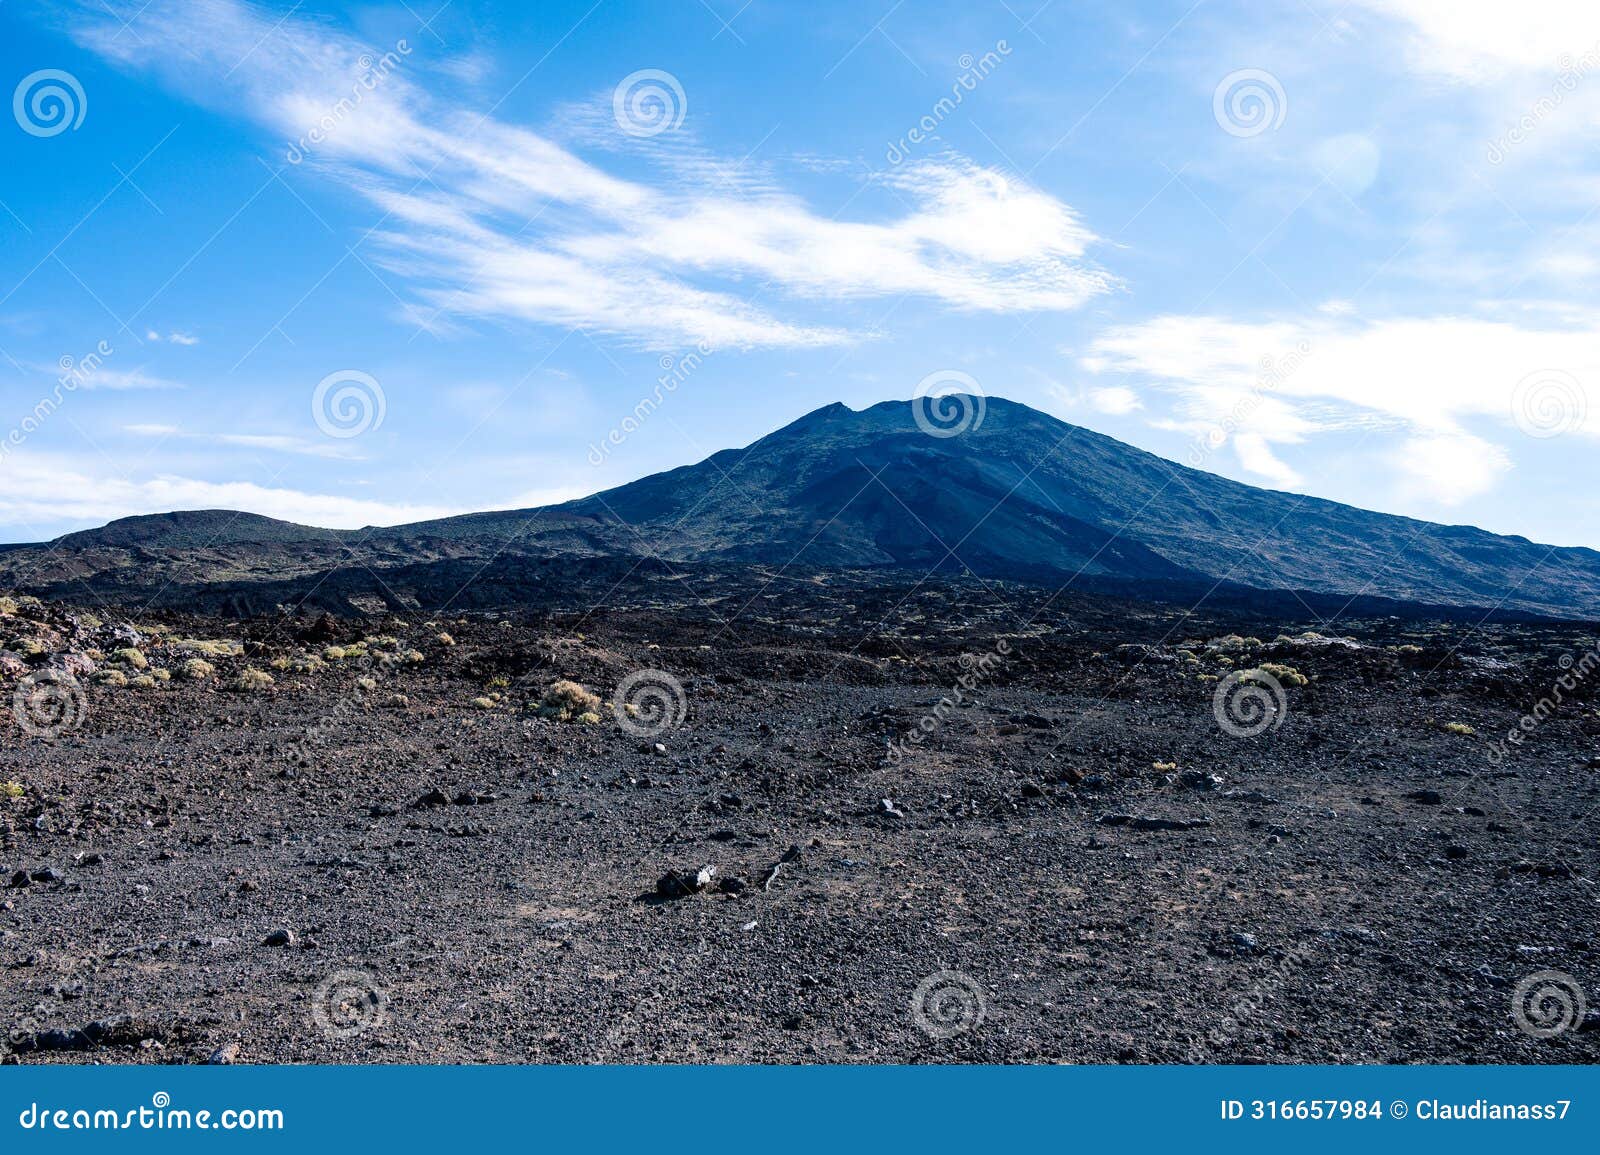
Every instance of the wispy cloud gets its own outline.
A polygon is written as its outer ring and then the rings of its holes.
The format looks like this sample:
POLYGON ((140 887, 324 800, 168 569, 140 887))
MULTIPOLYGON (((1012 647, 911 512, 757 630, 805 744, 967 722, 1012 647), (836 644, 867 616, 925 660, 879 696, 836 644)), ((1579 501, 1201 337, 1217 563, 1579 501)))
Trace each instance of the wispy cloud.
POLYGON ((340 460, 363 460, 361 456, 348 444, 331 442, 325 439, 311 440, 285 435, 187 432, 175 425, 150 423, 134 423, 123 426, 126 432, 137 436, 167 439, 180 439, 295 455, 340 460))
POLYGON ((317 124, 330 125, 309 155, 309 163, 373 202, 383 215, 374 235, 388 269, 410 280, 415 299, 405 310, 414 322, 434 327, 450 318, 512 318, 608 333, 653 348, 705 341, 715 346, 809 346, 847 342, 860 334, 796 314, 801 304, 914 294, 966 311, 1073 310, 1114 283, 1087 255, 1097 238, 1070 207, 1016 177, 951 156, 904 168, 878 182, 900 205, 899 215, 875 221, 833 219, 766 181, 735 179, 739 167, 710 164, 686 145, 661 147, 663 178, 653 185, 616 178, 547 137, 432 95, 402 58, 353 103, 346 99, 381 51, 305 18, 270 18, 232 0, 150 5, 135 36, 120 35, 120 23, 91 16, 78 34, 91 48, 128 66, 155 69, 182 92, 249 116, 287 141, 299 141, 317 124))
POLYGON ((189 509, 236 509, 327 528, 357 528, 367 525, 392 525, 454 514, 465 510, 437 505, 388 503, 239 482, 218 483, 170 474, 134 479, 85 469, 81 455, 18 453, 6 460, 6 484, 0 488, 0 522, 22 533, 30 526, 57 526, 68 523, 97 524, 125 516, 189 509))
POLYGON ((1566 328, 1541 328, 1507 321, 1458 316, 1366 320, 1339 312, 1320 311, 1307 317, 1247 323, 1217 316, 1168 316, 1110 330, 1096 339, 1082 365, 1092 372, 1125 374, 1125 383, 1171 400, 1169 426, 1200 436, 1224 430, 1242 467, 1278 485, 1295 485, 1299 477, 1275 452, 1321 434, 1375 426, 1399 432, 1402 440, 1388 458, 1410 493, 1451 505, 1490 490, 1512 462, 1503 445, 1563 434, 1600 438, 1600 316, 1566 328))
POLYGON ((164 335, 155 329, 149 329, 145 335, 146 342, 159 343, 164 342, 181 346, 190 347, 199 344, 199 338, 190 334, 174 331, 164 335))
POLYGON ((1600 41, 1600 10, 1589 0, 1526 0, 1513 4, 1498 0, 1455 0, 1451 4, 1432 0, 1356 0, 1359 5, 1397 19, 1409 30, 1412 59, 1421 68, 1462 82, 1477 83, 1501 79, 1509 72, 1556 69, 1559 57, 1572 57, 1593 50, 1600 41))
MULTIPOLYGON (((149 373, 141 367, 123 369, 102 361, 90 370, 85 370, 75 375, 73 388, 77 390, 109 390, 116 391, 139 390, 173 390, 186 388, 182 383, 149 373)), ((64 375, 60 365, 38 364, 30 368, 53 381, 64 375)))

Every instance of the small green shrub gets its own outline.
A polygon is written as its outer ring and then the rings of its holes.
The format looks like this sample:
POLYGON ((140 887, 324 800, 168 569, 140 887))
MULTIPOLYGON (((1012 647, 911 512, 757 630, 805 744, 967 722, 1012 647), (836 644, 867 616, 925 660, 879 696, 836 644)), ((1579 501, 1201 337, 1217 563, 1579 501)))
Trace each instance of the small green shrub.
POLYGON ((1308 684, 1310 679, 1292 667, 1279 663, 1264 663, 1258 667, 1260 672, 1270 676, 1286 687, 1302 687, 1308 684))
POLYGON ((274 682, 272 676, 264 671, 253 668, 247 668, 238 675, 229 687, 236 692, 252 692, 262 690, 272 686, 274 682))
POLYGON ((127 647, 113 651, 112 660, 136 670, 145 670, 148 665, 148 660, 142 651, 134 647, 127 647))
POLYGON ((537 709, 539 716, 563 722, 582 719, 585 714, 594 714, 597 722, 602 699, 574 681, 563 679, 554 682, 546 689, 537 709))

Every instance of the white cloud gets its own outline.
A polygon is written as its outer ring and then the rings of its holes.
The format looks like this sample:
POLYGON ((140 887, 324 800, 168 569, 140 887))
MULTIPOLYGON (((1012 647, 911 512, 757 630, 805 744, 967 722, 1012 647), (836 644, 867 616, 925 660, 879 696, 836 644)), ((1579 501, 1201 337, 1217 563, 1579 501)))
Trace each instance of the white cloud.
POLYGON ((76 523, 98 524, 126 516, 190 509, 234 509, 327 528, 358 528, 365 525, 393 525, 465 512, 445 506, 385 503, 237 482, 219 483, 172 475, 160 475, 136 480, 84 470, 81 456, 19 452, 6 458, 6 485, 0 488, 0 523, 18 528, 76 523))
POLYGON ((1233 435, 1234 448, 1242 466, 1247 470, 1266 479, 1278 488, 1288 489, 1300 486, 1301 478, 1299 474, 1274 454, 1267 439, 1259 433, 1243 432, 1233 435))
POLYGON ((126 432, 140 436, 169 439, 174 438, 303 456, 342 460, 362 460, 361 456, 349 443, 315 439, 310 440, 286 435, 184 432, 177 426, 163 424, 135 423, 123 427, 126 432))
POLYGON ((1507 444, 1527 444, 1539 435, 1600 436, 1600 316, 1568 328, 1538 328, 1514 323, 1453 316, 1371 321, 1320 312, 1306 318, 1246 324, 1220 317, 1169 316, 1110 330, 1098 337, 1081 363, 1091 370, 1129 374, 1171 394, 1177 427, 1201 437, 1217 429, 1230 436, 1242 467, 1278 485, 1293 485, 1298 480, 1272 447, 1298 443, 1320 434, 1362 428, 1402 433, 1405 446, 1389 459, 1411 491, 1450 505, 1488 491, 1511 463, 1504 449, 1467 430, 1466 421, 1493 421, 1507 444))
MULTIPOLYGON (((83 368, 73 378, 77 390, 164 390, 185 388, 181 383, 147 373, 143 368, 123 369, 115 368, 103 363, 91 368, 83 368)), ((43 370, 60 376, 59 369, 47 368, 43 370)))
POLYGON ((647 144, 672 173, 656 186, 617 179, 535 132, 433 98, 403 52, 374 84, 357 61, 370 47, 305 19, 268 17, 235 0, 182 4, 157 2, 139 19, 137 38, 93 14, 79 37, 101 54, 131 66, 156 69, 185 93, 254 116, 325 172, 371 200, 386 215, 374 234, 387 268, 413 281, 417 302, 408 315, 514 318, 612 333, 649 346, 809 346, 847 342, 854 336, 831 326, 787 318, 773 296, 818 303, 911 293, 971 311, 1072 310, 1114 283, 1085 254, 1096 238, 1068 206, 1014 177, 952 157, 907 166, 880 180, 906 207, 898 217, 873 223, 825 217, 763 180, 750 180, 696 152, 687 128, 647 144))
POLYGON ((1400 448, 1390 455, 1390 460, 1402 477, 1402 496, 1416 496, 1449 505, 1456 505, 1491 490, 1501 475, 1511 467, 1510 459, 1502 448, 1475 436, 1460 433, 1427 435, 1408 438, 1400 448))
POLYGON ((193 346, 199 344, 199 338, 190 334, 173 331, 164 336, 157 330, 150 329, 145 332, 146 342, 155 343, 166 342, 182 346, 193 346))
POLYGON ((1131 389, 1119 385, 1091 390, 1088 395, 1089 404, 1099 412, 1115 416, 1125 415, 1142 408, 1142 402, 1137 393, 1131 389))
POLYGON ((1588 0, 1406 0, 1358 0, 1365 6, 1403 22, 1411 31, 1410 49, 1418 66, 1457 81, 1479 83, 1498 78, 1511 71, 1558 71, 1558 58, 1576 59, 1600 46, 1600 7, 1588 0))

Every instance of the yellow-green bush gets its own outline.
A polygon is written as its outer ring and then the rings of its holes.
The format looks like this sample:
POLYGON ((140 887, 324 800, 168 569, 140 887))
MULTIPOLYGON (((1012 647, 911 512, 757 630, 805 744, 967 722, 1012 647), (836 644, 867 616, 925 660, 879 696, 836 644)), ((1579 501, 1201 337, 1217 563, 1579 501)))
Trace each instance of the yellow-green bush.
POLYGON ((1268 675, 1276 680, 1285 687, 1301 687, 1309 684, 1309 678, 1302 674, 1294 668, 1280 663, 1264 663, 1258 667, 1260 672, 1268 675))
POLYGON ((112 659, 118 663, 126 665, 135 670, 145 670, 148 665, 148 660, 143 652, 135 647, 125 647, 113 652, 112 659))
POLYGON ((585 715, 594 715, 594 720, 598 723, 601 698, 574 681, 563 679, 554 682, 545 690, 537 709, 539 716, 561 721, 584 720, 585 715))
POLYGON ((253 668, 247 668, 238 675, 231 684, 230 688, 237 692, 253 692, 271 687, 274 683, 272 676, 264 671, 253 668))

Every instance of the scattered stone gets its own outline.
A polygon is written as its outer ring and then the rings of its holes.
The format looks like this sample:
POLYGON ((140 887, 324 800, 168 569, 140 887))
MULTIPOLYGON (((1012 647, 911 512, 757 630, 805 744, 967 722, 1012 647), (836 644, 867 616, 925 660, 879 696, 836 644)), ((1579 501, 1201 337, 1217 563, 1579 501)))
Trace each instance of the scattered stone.
POLYGON ((898 819, 904 819, 906 816, 904 812, 896 806, 894 802, 888 798, 883 798, 879 800, 878 811, 879 814, 898 819))
POLYGON ((50 867, 44 867, 31 872, 30 877, 33 882, 42 883, 59 883, 64 881, 63 876, 50 867))
POLYGON ((1144 816, 1112 813, 1103 815, 1097 820, 1100 824, 1110 826, 1126 826, 1134 830, 1155 831, 1184 831, 1211 826, 1211 820, 1204 817, 1190 820, 1160 818, 1144 816))
POLYGON ((23 870, 18 870, 12 876, 9 885, 13 888, 25 888, 31 884, 31 879, 27 871, 23 870))
MULTIPOLYGON (((1221 796, 1232 800, 1263 805, 1273 805, 1280 804, 1281 799, 1258 790, 1236 790, 1225 790, 1221 796)), ((1366 799, 1362 801, 1371 801, 1366 799)))
POLYGON ((1036 783, 1029 781, 1024 781, 1020 788, 1020 792, 1024 798, 1041 798, 1045 796, 1044 790, 1036 783))
POLYGON ((706 865, 693 874, 676 869, 670 870, 657 881, 655 894, 664 899, 678 899, 703 892, 711 883, 716 873, 714 865, 706 865))
POLYGON ((211 1053, 207 1060, 207 1065, 232 1065, 238 1061, 241 1049, 239 1042, 230 1042, 218 1048, 211 1053))
POLYGON ((296 940, 292 931, 286 928, 277 928, 269 933, 263 940, 263 945, 271 947, 285 947, 292 946, 296 940))
POLYGON ((412 804, 414 808, 429 808, 446 806, 450 804, 451 799, 442 789, 434 788, 425 793, 412 804))
POLYGON ((1469 855, 1468 847, 1453 844, 1446 847, 1445 852, 1446 859, 1457 860, 1466 859, 1469 855))
POLYGON ((1179 777, 1179 781, 1188 788, 1207 792, 1220 789, 1224 782, 1223 778, 1213 773, 1208 773, 1195 770, 1182 771, 1179 777))
POLYGON ((1428 789, 1420 789, 1407 794, 1406 797, 1411 800, 1423 805, 1441 805, 1443 800, 1439 791, 1428 789))
POLYGON ((1234 932, 1231 936, 1231 943, 1236 953, 1243 954, 1254 954, 1259 948, 1257 938, 1252 934, 1245 932, 1234 932))

